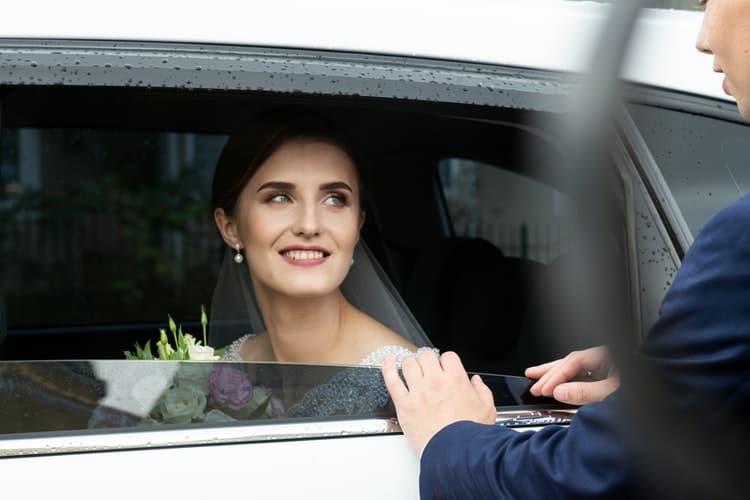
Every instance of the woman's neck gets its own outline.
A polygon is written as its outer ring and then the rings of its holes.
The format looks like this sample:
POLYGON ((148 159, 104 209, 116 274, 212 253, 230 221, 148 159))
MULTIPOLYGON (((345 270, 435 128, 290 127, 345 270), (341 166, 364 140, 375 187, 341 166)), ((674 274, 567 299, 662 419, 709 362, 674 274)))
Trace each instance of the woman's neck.
POLYGON ((296 298, 279 294, 259 286, 254 286, 261 312, 263 317, 274 359, 271 361, 288 362, 305 362, 313 359, 319 362, 325 362, 337 358, 337 354, 343 347, 345 325, 353 309, 338 289, 328 295, 317 297, 296 298))

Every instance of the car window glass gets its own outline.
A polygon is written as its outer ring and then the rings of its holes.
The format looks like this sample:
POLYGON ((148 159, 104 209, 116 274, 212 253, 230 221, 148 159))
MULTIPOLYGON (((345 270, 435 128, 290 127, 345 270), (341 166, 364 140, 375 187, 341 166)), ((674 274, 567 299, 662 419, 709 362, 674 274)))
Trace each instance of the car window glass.
MULTIPOLYGON (((0 363, 0 435, 61 431, 83 431, 97 429, 162 427, 168 425, 219 425, 235 423, 253 424, 267 421, 353 417, 396 417, 378 367, 322 366, 307 364, 137 361, 129 360, 93 360, 89 361, 36 361, 0 363)), ((549 408, 550 399, 532 397, 528 391, 530 380, 520 377, 486 376, 485 381, 492 391, 498 408, 546 403, 549 408)))
POLYGON ((687 113, 638 104, 630 104, 630 111, 694 237, 713 215, 747 192, 750 187, 750 172, 747 168, 747 159, 750 155, 750 143, 747 125, 687 113))
POLYGON ((544 263, 551 262, 566 252, 570 242, 570 224, 571 204, 566 195, 550 186, 518 173, 491 165, 470 160, 453 158, 440 161, 438 170, 440 181, 454 235, 460 237, 481 238, 493 243, 507 256, 518 257, 544 263))
POLYGON ((378 369, 333 367, 302 365, 191 362, 125 361, 101 361, 21 362, 2 364, 2 378, 6 383, 0 386, 4 406, 0 423, 1 433, 14 433, 185 424, 218 423, 238 421, 255 422, 268 419, 342 416, 340 415, 393 416, 393 410, 388 404, 388 396, 378 369))

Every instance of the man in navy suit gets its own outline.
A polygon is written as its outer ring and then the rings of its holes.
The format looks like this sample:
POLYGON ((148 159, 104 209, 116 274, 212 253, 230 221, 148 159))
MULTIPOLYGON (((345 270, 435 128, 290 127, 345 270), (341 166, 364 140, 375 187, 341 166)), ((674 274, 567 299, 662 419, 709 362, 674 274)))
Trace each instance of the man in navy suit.
MULTIPOLYGON (((420 458, 420 493, 422 498, 551 498, 630 497, 651 487, 638 467, 639 457, 629 443, 639 441, 639 430, 622 421, 619 403, 625 386, 602 401, 581 407, 569 428, 550 426, 536 432, 519 433, 494 424, 495 412, 491 393, 477 375, 469 379, 456 353, 447 352, 439 357, 425 351, 416 358, 403 360, 404 385, 392 360, 384 362, 383 375, 395 405, 402 430, 420 458)), ((662 303, 659 319, 642 346, 644 361, 667 381, 672 409, 695 416, 700 430, 717 439, 733 435, 747 443, 750 405, 750 196, 745 196, 709 220, 694 242, 662 303)), ((714 70, 725 73, 724 90, 735 97, 741 114, 750 120, 750 3, 746 0, 704 0, 705 14, 696 45, 699 51, 713 55, 714 70)), ((618 385, 613 373, 589 395, 581 393, 582 385, 563 385, 571 375, 602 361, 602 351, 583 351, 560 361, 527 371, 528 375, 541 378, 532 391, 581 403, 604 395, 618 385)), ((685 471, 685 484, 691 484, 691 471, 685 471)), ((648 451, 648 441, 639 448, 648 451)))

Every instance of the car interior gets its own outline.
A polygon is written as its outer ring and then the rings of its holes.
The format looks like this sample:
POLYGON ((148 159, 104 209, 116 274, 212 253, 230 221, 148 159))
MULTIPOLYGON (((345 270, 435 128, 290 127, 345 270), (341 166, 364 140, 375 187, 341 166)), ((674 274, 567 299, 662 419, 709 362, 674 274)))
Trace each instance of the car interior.
POLYGON ((256 114, 282 105, 321 110, 339 122, 349 133, 360 160, 368 195, 363 240, 436 348, 457 351, 470 371, 522 374, 523 368, 580 347, 565 332, 565 307, 551 308, 545 297, 555 293, 567 255, 561 174, 534 161, 541 154, 554 153, 557 146, 549 131, 554 118, 538 111, 420 102, 397 102, 375 98, 216 91, 69 87, 5 87, 0 95, 1 113, 0 150, 0 359, 118 359, 137 342, 157 338, 170 313, 188 331, 199 331, 199 305, 209 303, 224 248, 209 211, 211 173, 227 134, 256 114), (530 191, 506 185, 497 191, 487 179, 495 172, 550 192, 549 203, 530 191), (551 214, 563 214, 546 225, 528 223, 546 202, 551 214), (495 220, 523 221, 516 226, 501 227, 495 220), (562 341, 553 345, 545 340, 550 333, 562 341), (32 181, 23 181, 27 171, 34 172, 32 181))

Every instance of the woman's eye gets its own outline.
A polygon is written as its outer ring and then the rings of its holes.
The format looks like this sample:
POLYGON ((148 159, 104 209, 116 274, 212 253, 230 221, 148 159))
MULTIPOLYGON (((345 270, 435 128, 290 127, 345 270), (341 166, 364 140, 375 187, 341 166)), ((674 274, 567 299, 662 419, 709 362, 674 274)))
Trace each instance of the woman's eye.
POLYGON ((276 193, 269 198, 268 201, 274 203, 284 203, 290 201, 290 197, 287 194, 283 193, 276 193))
POLYGON ((346 199, 343 195, 337 194, 332 194, 325 198, 324 203, 325 205, 338 207, 346 205, 346 199))

